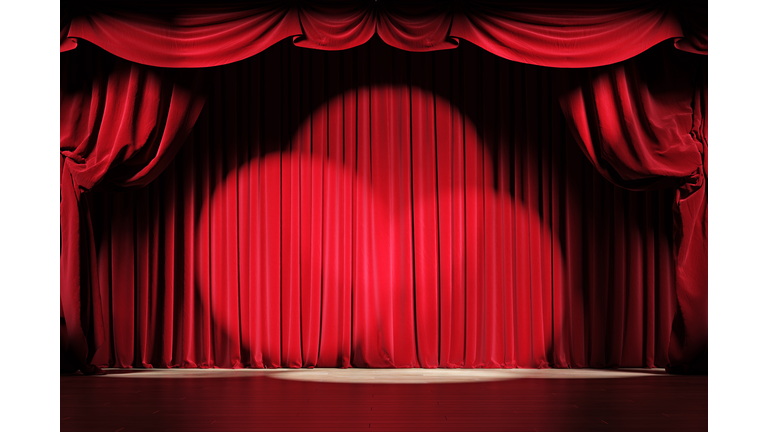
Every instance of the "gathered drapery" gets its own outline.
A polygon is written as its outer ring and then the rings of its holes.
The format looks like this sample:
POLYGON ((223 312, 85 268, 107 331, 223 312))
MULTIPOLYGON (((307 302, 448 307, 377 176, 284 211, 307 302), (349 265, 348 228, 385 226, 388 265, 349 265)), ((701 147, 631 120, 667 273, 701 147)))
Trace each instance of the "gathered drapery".
POLYGON ((676 56, 667 51, 653 50, 641 56, 615 65, 570 73, 574 85, 560 97, 563 111, 580 147, 601 174, 622 187, 640 190, 652 188, 673 187, 677 189, 674 208, 677 295, 680 308, 680 318, 686 325, 676 327, 670 348, 673 367, 684 368, 692 363, 707 350, 707 197, 706 58, 695 56, 676 56))
POLYGON ((214 69, 208 102, 179 155, 154 183, 133 192, 92 194, 91 218, 94 222, 94 260, 107 339, 93 359, 98 366, 132 367, 549 367, 666 366, 673 317, 676 309, 672 219, 673 191, 631 192, 612 185, 593 169, 574 143, 557 101, 558 71, 508 62, 469 45, 439 53, 406 53, 377 42, 339 53, 302 50, 286 41, 245 62, 214 69))
POLYGON ((62 34, 62 50, 73 49, 77 39, 87 40, 122 58, 144 64, 166 67, 206 67, 227 64, 253 56, 281 40, 291 37, 297 46, 326 50, 344 50, 365 44, 375 33, 390 46, 409 51, 429 51, 456 48, 461 38, 508 60, 551 67, 591 67, 611 64, 630 58, 667 39, 675 39, 681 49, 706 53, 706 14, 706 6, 702 15, 700 6, 656 1, 637 1, 553 6, 539 2, 502 3, 486 1, 427 2, 377 1, 347 1, 324 3, 268 1, 249 5, 226 5, 196 9, 176 6, 171 2, 152 3, 151 13, 139 10, 133 5, 116 5, 80 6, 74 15, 66 35, 62 34))
POLYGON ((87 213, 87 200, 83 200, 83 193, 105 184, 122 187, 145 185, 162 172, 175 155, 195 121, 205 101, 198 90, 200 71, 177 71, 152 68, 86 49, 74 52, 62 60, 61 89, 61 166, 61 311, 66 321, 67 342, 81 367, 85 364, 88 352, 103 341, 98 312, 95 318, 90 310, 92 299, 89 283, 89 258, 81 246, 88 241, 91 224, 83 215, 87 213), (93 317, 96 336, 89 341, 92 347, 88 349, 85 335, 93 317))
MULTIPOLYGON (((69 343, 83 366, 96 351, 96 364, 300 365, 329 364, 377 366, 527 366, 670 365, 683 371, 706 350, 706 62, 680 51, 706 54, 706 9, 697 4, 654 2, 552 8, 527 4, 503 6, 490 2, 386 2, 322 4, 262 2, 257 5, 193 9, 166 2, 145 13, 135 3, 63 7, 61 124, 62 178, 62 313, 66 318, 69 343), (233 111, 230 96, 209 107, 199 127, 209 126, 207 142, 196 131, 191 141, 236 148, 236 170, 226 152, 227 170, 212 173, 241 172, 240 162, 259 167, 259 196, 246 206, 264 212, 245 243, 236 249, 237 269, 250 265, 242 257, 264 257, 246 284, 231 268, 232 255, 219 236, 241 236, 242 187, 225 194, 228 205, 237 202, 236 218, 222 206, 227 224, 208 227, 209 251, 197 239, 206 223, 189 220, 188 199, 171 198, 167 205, 187 215, 183 223, 168 215, 172 227, 106 233, 98 230, 123 225, 91 211, 91 189, 146 185, 170 164, 202 109, 201 70, 159 69, 218 66, 245 59, 248 63, 214 73, 244 75, 216 88, 223 90, 250 79, 242 72, 258 62, 262 90, 311 101, 277 101, 283 111, 241 100, 233 111), (546 185, 542 157, 547 145, 516 136, 504 142, 504 130, 553 139, 561 111, 576 141, 600 174, 629 189, 662 189, 641 206, 629 192, 605 193, 554 173, 546 185), (160 340, 148 335, 158 329, 114 326, 141 310, 139 279, 163 273, 163 283, 154 283, 164 307, 187 309, 199 303, 177 305, 175 292, 182 285, 189 300, 199 291, 192 265, 210 268, 208 319, 210 330, 192 331, 165 317, 160 340), (369 108, 354 105, 362 117, 348 118, 349 83, 340 82, 338 93, 319 86, 303 69, 312 64, 331 69, 336 62, 318 54, 297 54, 285 44, 324 50, 344 50, 337 61, 374 49, 395 59, 392 65, 372 59, 367 69, 369 108), (523 69, 508 76, 483 65, 456 67, 455 58, 489 60, 460 38, 505 59, 542 66, 596 68, 580 70, 523 69), (256 331, 240 305, 232 307, 233 285, 237 293, 269 286, 258 316, 271 324, 256 331), (351 300, 348 314, 327 325, 340 333, 330 341, 322 335, 328 306, 359 287, 367 309, 351 300), (538 96, 540 107, 557 100, 549 116, 535 114, 525 105, 505 123, 498 110, 504 97, 528 104, 538 96), (365 241, 355 237, 339 240, 335 270, 326 269, 329 239, 341 226, 371 234, 365 241), (143 333, 164 356, 125 357, 127 341, 143 333), (254 128, 243 120, 243 109, 263 116, 262 141, 243 143, 238 131, 254 128), (359 219, 342 219, 329 232, 315 211, 333 203, 359 219), (333 194, 323 186, 332 178, 353 189, 367 168, 368 192, 333 194), (332 163, 331 119, 343 125, 341 163, 332 163), (179 360, 175 333, 180 328, 209 342, 184 342, 189 358, 179 360), (664 251, 667 201, 672 203, 672 268, 664 251), (233 112, 233 128, 215 131, 214 106, 233 112), (357 258, 368 264, 331 295, 324 290, 358 265, 357 258), (592 240, 587 220, 625 240, 592 240), (85 40, 121 57, 90 60, 85 40), (146 260, 144 270, 135 262, 165 238, 161 258, 146 260), (322 141, 318 131, 326 130, 325 156, 295 143, 322 141), (457 54, 400 55, 380 45, 417 52, 451 49, 457 54), (660 218, 655 222, 630 222, 640 207, 660 218), (194 232, 194 262, 178 233, 194 232), (314 128, 314 112, 325 103, 325 129, 314 128), (509 156, 523 148, 539 155, 535 162, 509 156), (123 267, 122 248, 135 251, 134 267, 123 267), (499 91, 492 107, 490 94, 472 94, 463 88, 499 91), (387 315, 384 310, 403 312, 411 306, 412 318, 387 315), (625 267, 613 264, 605 275, 597 266, 624 259, 625 267), (257 360, 251 349, 264 349, 272 360, 257 360), (640 54, 670 38, 679 52, 661 46, 640 54), (498 173, 523 176, 505 185, 498 173), (252 250, 255 240, 280 248, 252 250), (155 232, 154 243, 139 242, 145 232, 155 232), (592 214, 574 203, 591 200, 592 214), (443 312, 457 320, 447 330, 443 312), (422 169, 434 173, 434 182, 423 179, 422 169), (432 77, 413 78, 432 66, 432 77), (357 259, 344 261, 350 244, 357 259), (441 106, 458 117, 438 116, 441 106), (538 196, 534 206, 519 197, 538 196), (274 299, 279 299, 279 319, 275 318, 274 299), (277 63, 288 76, 273 74, 277 63), (252 326, 246 341, 241 325, 252 326), (635 226, 646 226, 640 241, 635 226), (438 87, 447 78, 451 92, 438 87), (207 346, 219 354, 199 354, 207 346), (368 139, 356 130, 369 127, 368 139), (435 61, 450 58, 440 69, 435 61), (517 125, 523 119, 540 124, 517 125), (434 166, 422 163, 434 155, 434 166)), ((216 201, 221 180, 212 177, 204 187, 195 176, 188 185, 196 206, 216 201)), ((568 145, 558 151, 569 163, 547 167, 568 173, 575 157, 568 145)), ((356 83, 366 67, 350 62, 359 68, 344 75, 356 83)), ((498 69, 519 67, 494 57, 498 69)), ((128 207, 136 219, 150 210, 128 207)), ((331 85, 326 68, 315 78, 331 85)), ((196 168, 207 163, 188 156, 196 168)))

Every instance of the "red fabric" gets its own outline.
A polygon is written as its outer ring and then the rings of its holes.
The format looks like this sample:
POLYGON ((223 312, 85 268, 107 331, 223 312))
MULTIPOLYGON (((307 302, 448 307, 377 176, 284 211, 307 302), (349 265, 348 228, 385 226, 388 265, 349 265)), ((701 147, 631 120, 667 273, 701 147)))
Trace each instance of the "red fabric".
POLYGON ((675 39, 675 47, 681 50, 697 54, 708 54, 708 3, 696 0, 681 0, 676 3, 678 14, 681 18, 680 22, 684 33, 686 36, 681 39, 675 39))
POLYGON ((347 49, 364 44, 376 33, 389 45, 409 51, 426 51, 455 48, 463 38, 499 56, 515 61, 553 67, 591 67, 614 63, 630 58, 667 39, 675 38, 682 49, 706 51, 706 9, 694 8, 692 13, 685 7, 674 9, 670 3, 654 1, 615 3, 611 5, 558 5, 517 3, 512 5, 492 2, 373 2, 343 1, 317 5, 288 2, 267 2, 252 6, 233 6, 202 9, 182 8, 160 2, 140 13, 135 5, 121 6, 98 4, 81 7, 72 19, 67 39, 62 36, 62 50, 71 49, 73 39, 85 39, 122 58, 149 65, 168 67, 207 67, 235 62, 255 55, 284 38, 292 37, 298 46, 330 50, 347 49), (687 39, 681 21, 692 34, 692 42, 687 39))
POLYGON ((122 58, 135 62, 154 66, 173 67, 201 67, 232 63, 257 54, 275 43, 290 36, 301 34, 301 29, 294 7, 285 2, 273 2, 248 8, 221 8, 196 11, 165 9, 161 6, 146 9, 155 13, 138 12, 131 7, 92 6, 74 17, 69 32, 70 37, 87 40, 122 58))
POLYGON ((399 5, 394 2, 383 2, 379 4, 375 2, 341 2, 337 4, 315 5, 304 4, 300 9, 298 17, 301 23, 303 34, 294 38, 294 42, 297 46, 327 50, 339 50, 352 48, 364 44, 376 33, 388 45, 409 51, 419 52, 453 48, 458 45, 458 41, 449 35, 453 16, 451 5, 445 2, 417 4, 412 2, 399 5))
POLYGON ((618 62, 633 57, 664 40, 683 35, 677 17, 670 12, 670 5, 666 2, 636 2, 630 6, 618 4, 611 6, 570 6, 566 8, 554 9, 539 5, 527 6, 510 5, 503 8, 492 2, 467 2, 460 5, 462 13, 456 13, 451 33, 456 37, 467 40, 501 57, 518 62, 555 67, 594 67, 618 62))
POLYGON ((77 44, 77 39, 68 37, 73 12, 73 8, 71 4, 67 2, 62 2, 61 7, 60 43, 60 52, 65 52, 76 48, 77 44))
MULTIPOLYGON (((593 67, 631 58, 663 40, 672 39, 678 49, 695 53, 707 53, 706 8, 693 3, 633 2, 609 6, 557 6, 554 13, 550 6, 523 4, 508 6, 487 2, 426 2, 414 5, 391 1, 383 2, 339 2, 324 6, 297 5, 287 6, 279 2, 268 2, 253 6, 228 6, 195 10, 170 3, 154 4, 150 12, 141 12, 135 3, 62 7, 61 52, 75 48, 78 39, 90 41, 123 58, 145 64, 169 67, 199 67, 220 65, 246 59, 290 36, 298 46, 342 51, 366 43, 375 33, 390 46, 411 51, 426 51, 457 47, 459 38, 471 41, 488 51, 510 60, 560 67, 593 67)), ((583 149, 601 173, 626 188, 679 187, 675 207, 676 290, 680 311, 673 326, 675 335, 667 345, 672 365, 686 367, 706 346, 706 261, 706 65, 700 66, 700 76, 693 81, 691 74, 656 76, 654 70, 668 60, 632 60, 621 65, 584 72, 574 91, 561 98, 561 105, 583 149), (628 64, 636 69, 625 70, 628 64)), ((99 219, 86 219, 88 200, 79 194, 99 184, 144 185, 167 165, 199 112, 202 100, 186 85, 170 77, 180 73, 141 67, 121 60, 103 77, 79 77, 89 88, 62 90, 62 309, 68 323, 69 345, 83 354, 86 336, 93 348, 110 335, 101 325, 88 326, 88 321, 114 305, 91 299, 92 291, 78 289, 83 275, 91 282, 105 273, 94 268, 98 243, 90 229, 99 219), (82 304, 100 310, 80 310, 82 304), (93 246, 81 251, 81 243, 93 246), (154 92, 171 97, 149 96, 154 92)), ((293 299, 310 288, 289 281, 312 279, 314 269, 305 277, 285 269, 316 260, 315 253, 305 256, 301 245, 293 245, 293 231, 264 234, 271 239, 279 238, 281 267, 279 279, 267 264, 262 268, 272 287, 279 280, 281 302, 285 299, 288 309, 279 311, 290 318, 279 326, 292 339, 298 330, 292 317, 299 316, 300 338, 311 336, 304 327, 304 314, 294 311, 293 299), (291 245, 287 253, 281 245, 291 245), (288 279, 287 289, 281 285, 288 279)), ((390 284, 412 278, 416 287, 419 280, 431 280, 420 265, 413 264, 412 273, 396 269, 395 255, 384 261, 391 271, 383 275, 375 257, 381 247, 395 254, 412 235, 412 262, 428 252, 418 252, 415 216, 411 228, 390 226, 391 240, 382 246, 374 229, 364 249, 371 264, 364 271, 390 284)), ((554 365, 593 364, 591 357, 580 357, 584 346, 600 346, 601 332, 597 341, 576 331, 574 338, 554 338, 554 365)), ((552 288, 552 334, 593 315, 573 304, 584 291, 558 297, 552 288), (573 316, 562 310, 573 306, 573 316)), ((485 206, 482 215, 457 211, 450 219, 470 225, 459 246, 481 241, 487 231, 485 206)), ((314 206, 317 202, 286 199, 284 190, 269 190, 266 209, 280 208, 280 222, 295 210, 295 205, 314 206)), ((278 174, 281 189, 286 181, 298 188, 316 187, 316 178, 295 180, 291 170, 304 166, 291 152, 290 163, 280 160, 278 174)), ((450 183, 467 205, 480 200, 465 180, 476 175, 472 151, 467 156, 464 183, 450 183)), ((480 251, 464 260, 465 289, 469 291, 471 272, 483 268, 483 276, 494 273, 481 265, 491 253, 477 245, 480 251)), ((587 220, 568 213, 559 223, 572 228, 559 231, 569 245, 578 245, 582 238, 575 228, 587 220)), ((373 181, 387 169, 376 168, 392 155, 372 154, 369 174, 371 187, 385 180, 373 181)), ((389 199, 384 209, 393 215, 407 207, 407 202, 393 198, 403 191, 395 188, 385 194, 389 199)), ((374 355, 370 346, 356 355, 372 361, 395 364, 390 351, 374 355)), ((601 287, 603 282, 580 285, 573 280, 592 280, 569 267, 562 278, 575 286, 601 287)), ((403 296, 380 300, 375 294, 373 305, 409 306, 403 296)), ((288 112, 271 114, 281 123, 278 142, 292 133, 285 123, 288 112)), ((289 352, 280 351, 280 362, 296 365, 295 342, 289 342, 289 352)), ((388 104, 394 91, 370 91, 371 101, 388 104)), ((614 273, 609 273, 608 280, 637 279, 637 270, 614 273)), ((284 73, 296 74, 313 63, 304 58, 284 73)), ((303 222, 306 215, 289 220, 291 227, 313 226, 317 221, 303 222)), ((477 332, 472 316, 465 315, 467 335, 482 335, 477 332)), ((567 248, 574 269, 582 267, 578 253, 567 248)), ((364 343, 383 346, 378 333, 368 335, 364 343)), ((430 296, 416 290, 414 304, 429 302, 430 296)), ((222 340, 229 327, 213 327, 216 340, 222 340)), ((424 148, 410 136, 402 135, 399 145, 408 137, 417 153, 424 148)), ((568 189, 561 199, 566 202, 582 192, 568 189)), ((211 264, 211 279, 228 265, 211 264)), ((166 232, 169 245, 177 243, 176 229, 166 232)), ((371 143, 370 152, 381 148, 373 146, 376 122, 371 122, 371 143)), ((173 322, 165 322, 164 338, 175 329, 173 322)), ((171 267, 165 275, 167 284, 179 271, 171 267)), ((174 302, 174 292, 161 291, 170 305, 174 302)), ((99 293, 109 293, 110 285, 99 281, 99 293)), ((405 134, 406 128, 400 120, 392 131, 405 134)), ((466 336, 464 353, 478 339, 466 336)), ((475 365, 475 358, 462 353, 462 360, 475 365)), ((301 361, 306 365, 313 353, 306 357, 301 344, 301 361)), ((396 322, 394 318, 373 321, 377 325, 396 322)), ((419 204, 413 200, 411 214, 419 214, 419 204)), ((590 304, 588 311, 600 310, 602 303, 590 304)), ((163 345, 165 361, 170 361, 167 350, 177 349, 163 345)), ((129 281, 134 276, 127 270, 120 276, 129 281)), ((130 304, 130 295, 122 294, 121 302, 130 304)), ((431 79, 444 79, 439 68, 431 79)), ((465 298, 465 311, 476 307, 465 298)), ((428 324, 414 324, 416 329, 432 328, 428 324)), ((211 303, 211 311, 228 302, 211 303)), ((368 224, 382 222, 369 215, 368 224)), ((165 252, 173 254, 176 246, 167 246, 165 252)), ((519 364, 542 365, 540 356, 537 361, 519 364)), ((275 164, 264 170, 275 175, 275 164)), ((552 202, 552 219, 559 206, 552 202)), ((408 111, 421 106, 417 99, 408 111)), ((405 289, 398 282, 391 289, 405 289)), ((406 104, 397 102, 403 114, 406 104)), ((86 61, 82 70, 92 70, 86 61)), ((495 354, 485 354, 485 359, 493 359, 495 354)), ((301 300, 311 306, 315 300, 301 300)), ((428 211, 423 220, 432 220, 428 211)), ((439 232, 438 240, 449 233, 439 232)), ((481 80, 479 73, 470 79, 481 80)), ((442 308, 437 322, 442 323, 442 308)), ((128 328, 118 330, 129 335, 128 328)), ((511 77, 509 84, 519 82, 511 77)), ((436 134, 446 128, 435 128, 436 134)), ((398 352, 409 352, 400 346, 398 352)), ((382 109, 377 103, 372 110, 382 109)), ((371 200, 370 209, 378 202, 371 200)), ((443 350, 442 339, 437 344, 443 350)))
POLYGON ((675 216, 676 290, 683 327, 674 333, 670 353, 671 367, 687 367, 707 350, 707 197, 706 58, 660 49, 656 49, 620 64, 583 71, 574 87, 561 97, 561 105, 580 146, 601 174, 620 186, 632 189, 645 189, 664 186, 677 185, 675 216))
MULTIPOLYGON (((91 269, 87 257, 88 251, 81 248, 81 243, 90 237, 90 221, 81 217, 81 210, 87 210, 87 202, 83 194, 98 186, 140 186, 148 183, 160 173, 173 158, 198 116, 204 101, 196 89, 199 72, 160 70, 122 60, 93 49, 78 49, 62 57, 60 113, 61 189, 61 306, 67 329, 68 343, 82 366, 89 352, 85 342, 91 317, 91 299, 96 300, 88 288, 91 269)), ((98 312, 94 324, 95 338, 90 339, 91 351, 104 339, 98 312)))
POLYGON ((362 47, 335 53, 299 49, 286 41, 251 59, 215 69, 208 102, 180 154, 154 183, 133 192, 92 194, 93 263, 101 299, 93 305, 105 318, 97 322, 107 340, 93 359, 97 365, 126 367, 549 367, 665 366, 675 310, 672 210, 674 191, 631 192, 608 183, 585 159, 571 137, 553 91, 560 79, 555 70, 507 62, 470 45, 435 53, 407 53, 375 41, 362 47))

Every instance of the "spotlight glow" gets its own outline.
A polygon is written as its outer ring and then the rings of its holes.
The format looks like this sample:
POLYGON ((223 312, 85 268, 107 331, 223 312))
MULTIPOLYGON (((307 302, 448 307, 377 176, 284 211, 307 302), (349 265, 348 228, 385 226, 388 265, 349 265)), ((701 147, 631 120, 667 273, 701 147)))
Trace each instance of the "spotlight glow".
POLYGON ((417 384, 440 383, 465 383, 512 380, 517 379, 612 379, 669 376, 661 369, 634 369, 630 368, 616 369, 417 369, 375 369, 353 368, 345 369, 317 368, 315 369, 107 369, 107 374, 101 377, 114 378, 224 378, 266 377, 284 380, 332 383, 359 384, 417 384))

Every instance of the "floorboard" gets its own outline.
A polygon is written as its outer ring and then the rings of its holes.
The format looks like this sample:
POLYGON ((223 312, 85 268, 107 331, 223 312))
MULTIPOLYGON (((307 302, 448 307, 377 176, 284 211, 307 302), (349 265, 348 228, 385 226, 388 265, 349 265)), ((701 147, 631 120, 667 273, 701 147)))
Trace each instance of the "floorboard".
POLYGON ((707 376, 670 376, 659 370, 428 370, 416 369, 396 370, 336 369, 291 370, 252 370, 110 369, 105 376, 61 375, 61 431, 96 431, 119 432, 146 431, 349 431, 389 430, 396 431, 702 431, 707 430, 707 376))

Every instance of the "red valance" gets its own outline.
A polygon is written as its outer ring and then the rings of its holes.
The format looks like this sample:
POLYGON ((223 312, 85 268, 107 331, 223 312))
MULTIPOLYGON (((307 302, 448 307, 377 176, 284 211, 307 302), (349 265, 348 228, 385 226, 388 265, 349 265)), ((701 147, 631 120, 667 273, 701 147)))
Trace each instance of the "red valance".
POLYGON ((706 9, 678 6, 670 2, 649 1, 614 3, 607 5, 567 5, 553 9, 552 5, 537 3, 502 4, 488 1, 423 2, 376 1, 358 2, 344 1, 327 4, 309 4, 305 2, 263 2, 256 5, 198 9, 174 8, 172 4, 154 5, 139 12, 134 5, 86 6, 74 11, 70 27, 61 31, 61 51, 74 48, 77 39, 87 40, 120 57, 134 62, 163 67, 208 67, 232 63, 255 55, 281 40, 291 36, 297 46, 327 50, 342 50, 365 44, 375 33, 390 46, 409 51, 428 51, 454 48, 463 39, 501 57, 514 61, 552 67, 592 67, 615 63, 632 57, 665 40, 675 39, 678 48, 706 54, 706 9))

